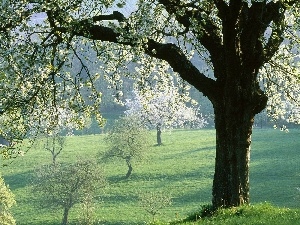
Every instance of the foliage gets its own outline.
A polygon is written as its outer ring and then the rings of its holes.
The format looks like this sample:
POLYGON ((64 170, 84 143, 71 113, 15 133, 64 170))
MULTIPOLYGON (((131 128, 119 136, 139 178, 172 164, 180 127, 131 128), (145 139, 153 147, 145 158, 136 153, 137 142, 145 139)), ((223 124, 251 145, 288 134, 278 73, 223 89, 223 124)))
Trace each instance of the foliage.
MULTIPOLYGON (((197 65, 199 71, 208 77, 213 77, 210 49, 204 41, 210 26, 215 30, 215 35, 220 35, 222 28, 222 19, 218 13, 223 3, 218 4, 207 1, 185 4, 181 3, 169 5, 168 1, 157 2, 143 1, 130 1, 125 3, 119 0, 101 1, 78 1, 71 3, 61 0, 54 3, 42 2, 31 4, 27 1, 15 1, 3 3, 1 9, 1 36, 0 49, 2 53, 1 76, 1 107, 3 120, 2 125, 2 133, 8 135, 10 132, 15 139, 24 137, 28 129, 36 125, 37 121, 47 121, 48 127, 56 123, 56 117, 58 109, 65 109, 71 112, 73 121, 81 127, 83 122, 83 118, 94 113, 100 122, 99 106, 101 94, 97 86, 97 81, 102 75, 111 83, 107 86, 116 91, 115 97, 121 97, 123 78, 128 75, 136 80, 136 85, 148 91, 151 86, 157 85, 157 90, 164 86, 159 83, 168 78, 171 71, 166 63, 156 59, 162 58, 157 51, 158 43, 174 43, 176 39, 181 55, 197 65), (130 67, 136 68, 134 74, 125 68, 131 62, 130 67), (119 11, 108 15, 104 13, 111 8, 119 11), (96 36, 96 30, 100 33, 107 29, 107 35, 96 36), (113 21, 102 25, 101 21, 113 21), (145 52, 153 58, 140 54, 145 52), (13 16, 12 11, 19 12, 13 16), (185 19, 190 17, 190 23, 185 19), (190 14, 194 10, 197 14, 190 14), (122 13, 129 18, 124 17, 122 13)), ((274 57, 261 68, 260 79, 270 100, 267 108, 269 115, 276 119, 282 117, 291 121, 297 121, 298 109, 294 103, 299 97, 297 90, 298 58, 299 24, 297 19, 299 3, 295 1, 282 1, 282 6, 275 1, 262 2, 270 7, 282 7, 283 18, 277 22, 270 20, 265 33, 260 34, 262 44, 266 47, 276 44, 276 39, 282 43, 274 57)), ((185 100, 185 90, 186 84, 175 74, 176 80, 175 84, 185 100)), ((179 72, 180 76, 186 81, 194 85, 190 78, 179 72)), ((170 63, 174 71, 177 68, 170 63)), ((253 5, 249 1, 248 8, 253 5)))
POLYGON ((93 225, 96 223, 95 206, 94 202, 93 201, 93 197, 89 194, 87 194, 82 201, 81 206, 78 213, 78 221, 77 225, 93 225))
POLYGON ((140 91, 137 90, 133 91, 133 99, 126 99, 125 104, 126 108, 125 115, 129 115, 134 116, 149 128, 153 128, 156 127, 157 133, 157 145, 162 145, 161 134, 161 130, 164 128, 181 128, 185 127, 196 128, 202 128, 207 124, 206 119, 203 118, 196 101, 188 97, 189 86, 185 85, 185 94, 182 96, 178 91, 178 89, 173 83, 172 76, 171 79, 161 79, 158 86, 148 90, 144 89, 140 91), (190 101, 191 106, 187 106, 187 101, 190 101))
POLYGON ((160 213, 161 209, 171 205, 172 203, 172 199, 170 195, 170 193, 164 193, 161 191, 151 191, 147 192, 140 192, 139 195, 139 202, 142 208, 148 213, 152 216, 152 220, 154 223, 155 219, 155 216, 160 213))
POLYGON ((125 178, 127 178, 131 175, 132 167, 132 161, 141 161, 144 157, 149 148, 149 131, 145 129, 139 118, 132 116, 126 116, 121 118, 115 122, 113 127, 106 138, 106 142, 108 145, 108 150, 102 156, 100 152, 100 156, 102 159, 119 158, 125 160, 128 167, 128 171, 125 178))
POLYGON ((5 137, 10 136, 14 139, 23 139, 31 128, 44 121, 48 122, 49 127, 56 123, 58 108, 66 109, 72 112, 74 122, 81 128, 84 118, 96 117, 100 124, 104 124, 100 111, 101 93, 95 83, 101 75, 109 81, 109 88, 115 89, 115 98, 118 102, 122 97, 123 76, 134 78, 138 90, 142 89, 149 90, 154 86, 161 87, 159 83, 169 77, 171 72, 175 72, 177 89, 182 99, 186 99, 185 88, 187 82, 210 99, 214 108, 217 136, 216 172, 213 190, 213 205, 238 205, 249 201, 248 166, 252 127, 254 116, 266 108, 269 115, 275 119, 281 118, 293 122, 299 122, 300 117, 299 102, 299 0, 231 1, 227 0, 209 1, 182 1, 164 0, 152 1, 142 0, 136 1, 110 0, 96 1, 90 0, 74 1, 60 0, 52 2, 44 1, 33 2, 12 0, 1 3, 0 48, 1 57, 0 78, 1 119, 0 133, 5 137), (102 62, 97 73, 92 73, 86 65, 89 60, 96 56, 95 64, 102 62), (217 187, 225 187, 228 193, 221 191, 217 187), (129 66, 134 67, 136 72, 130 73, 129 66), (244 160, 226 159, 235 156, 244 160), (246 174, 246 176, 237 175, 233 172, 246 174), (241 180, 231 179, 232 176, 241 178, 241 180), (128 3, 132 6, 128 12, 128 3))
POLYGON ((4 182, 4 180, 1 175, 0 180, 0 224, 5 225, 14 225, 16 224, 15 219, 14 220, 12 213, 11 215, 11 210, 10 208, 16 203, 13 194, 9 188, 4 182))
MULTIPOLYGON (((65 145, 65 140, 67 136, 73 135, 74 130, 79 129, 78 124, 73 121, 74 116, 72 111, 66 109, 58 108, 57 111, 57 115, 54 116, 56 117, 51 123, 51 120, 47 121, 42 121, 34 126, 30 131, 30 139, 33 139, 35 147, 44 149, 50 153, 52 157, 52 163, 55 164, 57 156, 60 154, 65 145)), ((82 120, 82 128, 87 128, 91 125, 87 118, 84 120, 82 120)), ((50 116, 53 113, 48 112, 50 116)))
POLYGON ((77 162, 70 164, 58 164, 45 165, 36 170, 35 177, 33 184, 33 191, 42 195, 43 197, 43 204, 48 205, 59 206, 63 208, 64 214, 62 224, 67 224, 69 211, 76 203, 80 203, 88 195, 92 195, 97 189, 102 187, 105 183, 102 171, 96 163, 89 161, 78 160, 77 162))
POLYGON ((194 105, 190 107, 186 106, 186 101, 181 101, 180 95, 177 89, 173 85, 170 87, 166 87, 162 90, 155 88, 146 92, 142 93, 135 91, 132 93, 134 94, 133 99, 126 99, 125 106, 128 108, 125 112, 126 115, 134 115, 144 122, 147 126, 151 128, 155 127, 160 123, 163 127, 170 128, 181 128, 189 126, 195 128, 201 128, 206 125, 206 122, 199 111, 199 107, 197 107, 197 102, 192 101, 194 105))

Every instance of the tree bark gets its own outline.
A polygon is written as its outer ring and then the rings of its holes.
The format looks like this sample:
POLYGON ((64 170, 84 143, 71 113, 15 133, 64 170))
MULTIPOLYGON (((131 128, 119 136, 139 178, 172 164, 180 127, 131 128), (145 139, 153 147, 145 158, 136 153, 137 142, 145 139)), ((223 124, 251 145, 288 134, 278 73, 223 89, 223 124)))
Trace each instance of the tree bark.
POLYGON ((127 173, 125 177, 127 180, 129 178, 131 174, 133 169, 131 164, 130 159, 126 159, 126 164, 127 162, 128 169, 127 173))
POLYGON ((68 223, 68 215, 70 208, 71 207, 66 207, 65 206, 64 211, 62 222, 62 225, 67 225, 68 223))
POLYGON ((239 65, 235 65, 233 61, 231 69, 227 67, 227 77, 225 85, 220 90, 219 95, 220 97, 213 102, 215 117, 216 139, 216 147, 215 170, 212 195, 212 203, 214 208, 237 206, 249 203, 249 174, 250 152, 252 129, 255 115, 265 108, 267 102, 267 98, 261 90, 258 84, 255 80, 256 74, 250 73, 244 73, 251 70, 247 68, 239 69, 239 65), (235 73, 235 77, 230 75, 235 73))
POLYGON ((215 171, 213 185, 213 199, 212 201, 214 208, 236 206, 241 205, 245 203, 249 203, 249 173, 250 151, 252 128, 254 117, 253 113, 245 111, 240 113, 239 115, 234 114, 228 115, 223 107, 215 107, 216 144, 215 171))
POLYGON ((156 127, 157 131, 157 144, 158 146, 162 145, 161 134, 161 125, 159 122, 156 127))

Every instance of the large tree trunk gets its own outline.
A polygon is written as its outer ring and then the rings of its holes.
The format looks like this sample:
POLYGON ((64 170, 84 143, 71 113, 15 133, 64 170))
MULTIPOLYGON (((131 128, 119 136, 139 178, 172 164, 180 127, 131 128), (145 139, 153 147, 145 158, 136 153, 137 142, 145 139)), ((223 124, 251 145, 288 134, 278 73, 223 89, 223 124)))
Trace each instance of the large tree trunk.
POLYGON ((249 174, 250 152, 252 129, 255 115, 265 108, 267 102, 267 98, 260 89, 258 83, 253 79, 245 79, 253 76, 244 73, 240 80, 235 77, 228 76, 226 84, 221 90, 219 99, 216 99, 213 104, 215 115, 216 141, 216 147, 215 170, 212 195, 213 194, 212 204, 214 208, 237 206, 249 203, 249 174))
MULTIPOLYGON (((244 110, 237 114, 227 114, 225 109, 216 107, 215 108, 216 143, 216 151, 215 172, 213 184, 213 199, 212 203, 215 208, 223 207, 238 206, 249 202, 249 172, 250 150, 252 127, 254 119, 254 115, 251 111, 249 112, 244 110)), ((236 108, 240 107, 235 106, 236 108)))
MULTIPOLYGON (((214 107, 215 116, 216 138, 216 149, 215 170, 212 195, 213 208, 237 206, 249 203, 249 174, 250 152, 252 129, 255 115, 263 110, 266 106, 267 98, 261 89, 257 80, 258 71, 263 63, 263 49, 256 29, 250 30, 242 35, 237 32, 240 27, 236 25, 255 26, 253 22, 257 22, 255 15, 245 25, 242 16, 238 22, 242 23, 237 25, 237 18, 229 13, 227 18, 223 22, 223 43, 221 52, 211 52, 213 56, 212 61, 214 65, 214 71, 218 88, 216 97, 213 92, 209 94, 214 107)), ((257 26, 261 25, 258 22, 257 26)))

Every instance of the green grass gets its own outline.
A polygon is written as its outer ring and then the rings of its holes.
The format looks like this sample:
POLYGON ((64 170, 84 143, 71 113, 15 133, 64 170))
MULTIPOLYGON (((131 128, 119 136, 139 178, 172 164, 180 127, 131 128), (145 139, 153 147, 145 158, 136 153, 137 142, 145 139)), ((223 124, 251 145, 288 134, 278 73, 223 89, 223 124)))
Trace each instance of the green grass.
POLYGON ((214 213, 214 215, 210 217, 200 218, 195 219, 194 221, 186 222, 172 223, 174 224, 197 225, 197 224, 206 225, 255 225, 259 224, 270 225, 294 225, 299 224, 300 220, 300 210, 293 210, 286 208, 272 206, 271 204, 267 203, 262 203, 260 204, 256 204, 253 206, 249 206, 235 207, 228 209, 221 209, 214 213))
MULTIPOLYGON (((153 146, 149 147, 147 159, 143 162, 134 165, 134 170, 131 178, 127 180, 123 179, 127 171, 125 162, 117 161, 106 163, 102 165, 109 184, 106 188, 98 191, 96 212, 101 224, 114 225, 122 224, 126 225, 143 224, 150 221, 151 217, 138 205, 138 193, 145 191, 160 191, 172 194, 173 205, 162 210, 160 215, 155 218, 164 222, 180 220, 186 217, 193 212, 198 210, 200 206, 211 202, 211 190, 214 171, 215 145, 215 130, 178 130, 163 133, 163 146, 154 146, 156 138, 153 132, 153 146)), ((280 207, 298 208, 300 204, 300 193, 296 188, 300 186, 300 159, 299 155, 300 147, 300 130, 291 130, 288 134, 274 130, 254 129, 253 142, 251 153, 250 175, 251 197, 251 203, 258 203, 266 201, 280 207)), ((15 160, 7 167, 2 168, 2 173, 6 182, 15 194, 17 203, 13 210, 17 223, 21 225, 41 225, 60 224, 62 212, 59 208, 55 211, 40 207, 38 199, 30 189, 30 181, 34 167, 51 162, 50 153, 40 149, 31 149, 24 157, 20 157, 15 160)), ((106 147, 103 141, 104 135, 92 135, 68 137, 66 147, 58 157, 58 161, 74 161, 77 157, 86 158, 95 158, 99 151, 104 151, 106 147)), ((70 213, 70 221, 74 223, 77 217, 78 208, 73 208, 70 213)), ((219 224, 211 221, 206 224, 219 224)), ((245 224, 236 222, 226 224, 245 224)))

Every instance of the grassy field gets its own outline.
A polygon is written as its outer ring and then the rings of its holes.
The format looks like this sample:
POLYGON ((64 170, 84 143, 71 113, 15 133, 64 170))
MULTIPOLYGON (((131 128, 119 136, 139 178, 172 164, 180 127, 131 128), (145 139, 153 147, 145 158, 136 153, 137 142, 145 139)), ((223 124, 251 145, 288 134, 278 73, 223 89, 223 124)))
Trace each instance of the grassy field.
POLYGON ((226 209, 221 209, 216 212, 211 216, 207 216, 202 218, 196 217, 196 214, 192 215, 188 218, 189 222, 181 221, 177 222, 173 222, 172 225, 178 224, 183 225, 218 225, 256 225, 260 224, 269 225, 296 225, 300 224, 300 209, 292 209, 274 206, 269 203, 261 203, 248 206, 235 207, 226 209))
MULTIPOLYGON (((161 214, 156 216, 158 220, 166 222, 179 220, 198 210, 201 205, 209 204, 211 200, 211 190, 214 168, 215 130, 176 130, 163 133, 163 146, 155 146, 155 133, 153 133, 153 145, 149 147, 147 159, 141 163, 135 164, 132 176, 127 180, 123 179, 127 170, 125 162, 121 161, 116 161, 103 164, 103 169, 108 181, 108 186, 98 191, 96 210, 97 217, 102 224, 109 225, 115 225, 122 224, 127 225, 144 224, 151 221, 151 216, 142 209, 138 202, 138 194, 149 191, 154 192, 163 192, 172 195, 172 205, 161 210, 161 214)), ((300 208, 300 193, 296 188, 300 186, 300 130, 292 130, 288 133, 270 129, 254 129, 250 171, 251 203, 269 202, 273 205, 292 208, 300 208)), ((34 168, 44 164, 51 163, 51 154, 41 149, 31 149, 25 156, 17 158, 7 167, 2 168, 2 173, 6 182, 15 194, 17 203, 13 210, 17 223, 21 225, 41 225, 60 224, 62 215, 62 209, 53 210, 39 207, 37 196, 31 191, 30 182, 34 168)), ((104 151, 106 147, 103 141, 104 135, 96 135, 76 136, 68 137, 65 148, 58 157, 58 161, 65 162, 75 161, 77 157, 84 158, 96 158, 98 151, 104 151)), ((75 224, 79 207, 75 208, 70 211, 70 221, 75 224)))

